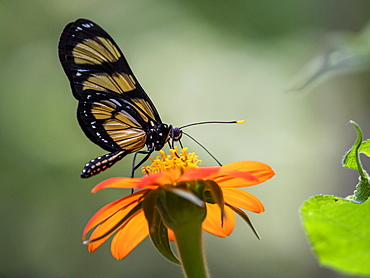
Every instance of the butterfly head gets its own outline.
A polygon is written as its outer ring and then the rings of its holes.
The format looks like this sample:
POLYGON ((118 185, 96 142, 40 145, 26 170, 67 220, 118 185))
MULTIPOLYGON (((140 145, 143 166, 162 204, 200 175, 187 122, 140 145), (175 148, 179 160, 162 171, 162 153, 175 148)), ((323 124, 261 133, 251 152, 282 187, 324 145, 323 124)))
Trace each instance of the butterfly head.
POLYGON ((172 128, 171 126, 171 136, 174 141, 179 141, 181 138, 183 133, 182 132, 180 128, 176 127, 172 128))

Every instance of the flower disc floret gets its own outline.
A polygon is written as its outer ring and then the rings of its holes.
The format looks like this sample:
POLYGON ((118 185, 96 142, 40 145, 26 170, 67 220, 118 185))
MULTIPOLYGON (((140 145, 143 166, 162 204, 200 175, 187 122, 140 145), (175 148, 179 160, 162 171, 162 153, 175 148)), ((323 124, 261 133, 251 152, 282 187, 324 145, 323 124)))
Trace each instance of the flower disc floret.
POLYGON ((183 148, 180 154, 176 145, 175 148, 170 150, 170 154, 168 155, 162 150, 159 151, 160 155, 155 158, 149 158, 152 162, 151 165, 146 166, 142 167, 142 172, 146 174, 150 174, 157 173, 174 170, 181 171, 179 172, 183 173, 189 169, 195 168, 199 168, 199 166, 202 162, 194 152, 188 153, 188 148, 183 148))

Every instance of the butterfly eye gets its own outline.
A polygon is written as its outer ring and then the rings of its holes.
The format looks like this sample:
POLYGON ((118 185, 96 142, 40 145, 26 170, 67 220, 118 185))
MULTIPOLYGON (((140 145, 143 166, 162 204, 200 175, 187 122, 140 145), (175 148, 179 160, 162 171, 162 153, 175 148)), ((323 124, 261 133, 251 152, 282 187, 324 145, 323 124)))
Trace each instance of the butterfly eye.
POLYGON ((178 141, 180 140, 182 136, 182 132, 180 128, 175 127, 174 129, 173 127, 173 133, 172 137, 173 135, 173 139, 174 141, 178 141))

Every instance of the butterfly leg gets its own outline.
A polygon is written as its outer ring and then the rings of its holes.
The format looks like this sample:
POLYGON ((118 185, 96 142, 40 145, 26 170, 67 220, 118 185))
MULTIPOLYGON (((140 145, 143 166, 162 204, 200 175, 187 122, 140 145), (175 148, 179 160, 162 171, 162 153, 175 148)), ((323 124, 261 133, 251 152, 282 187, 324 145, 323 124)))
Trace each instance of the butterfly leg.
MULTIPOLYGON (((135 172, 135 170, 141 166, 150 156, 153 151, 151 150, 148 150, 144 151, 139 151, 135 152, 132 163, 131 178, 134 178, 135 172), (139 153, 141 154, 145 154, 145 156, 139 163, 135 165, 136 161, 136 157, 139 153)), ((132 187, 131 191, 131 195, 134 191, 134 190, 132 187)))
POLYGON ((134 173, 136 169, 140 167, 149 157, 153 151, 149 150, 145 150, 147 151, 139 151, 135 152, 132 164, 132 168, 131 177, 132 178, 134 177, 134 173), (144 158, 137 164, 135 165, 137 153, 138 155, 139 153, 142 154, 146 154, 144 158))
POLYGON ((184 148, 182 144, 181 140, 178 140, 179 143, 182 150, 184 148))

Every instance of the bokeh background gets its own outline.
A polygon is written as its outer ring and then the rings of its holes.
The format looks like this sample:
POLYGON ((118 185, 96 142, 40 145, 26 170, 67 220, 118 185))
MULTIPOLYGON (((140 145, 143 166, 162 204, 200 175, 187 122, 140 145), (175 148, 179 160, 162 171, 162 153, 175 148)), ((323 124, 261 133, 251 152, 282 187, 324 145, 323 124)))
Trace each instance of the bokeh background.
MULTIPOLYGON (((271 1, 229 0, 174 1, 170 0, 100 1, 65 0, 61 1, 0 1, 0 61, 1 127, 0 260, 0 277, 182 277, 181 268, 163 259, 147 239, 122 261, 117 261, 110 255, 108 243, 91 255, 81 243, 81 233, 88 220, 101 206, 125 195, 127 191, 109 190, 90 195, 90 188, 108 177, 129 175, 131 156, 107 171, 85 181, 78 176, 86 161, 106 153, 87 139, 79 128, 75 115, 76 104, 57 56, 57 46, 60 34, 66 24, 79 18, 87 18, 98 23, 114 38, 125 54, 135 74, 157 107, 164 122, 178 126, 203 120, 247 120, 244 125, 215 125, 192 127, 185 130, 202 143, 223 163, 246 159, 269 163, 277 173, 272 180, 247 190, 262 200, 266 208, 264 215, 249 215, 263 239, 259 242, 240 218, 232 235, 225 239, 205 234, 205 245, 210 271, 213 277, 344 277, 331 270, 320 267, 312 253, 301 225, 298 210, 303 201, 315 194, 350 195, 357 181, 355 172, 341 167, 341 159, 356 137, 354 129, 348 122, 353 119, 363 128, 366 139, 370 137, 369 110, 370 71, 366 68, 333 76, 306 92, 292 92, 295 77, 307 63, 330 48, 332 34, 340 32, 360 32, 370 19, 370 2, 355 0, 271 1)), ((206 165, 215 165, 214 161, 191 141, 184 139, 184 143, 199 154, 206 165)))

